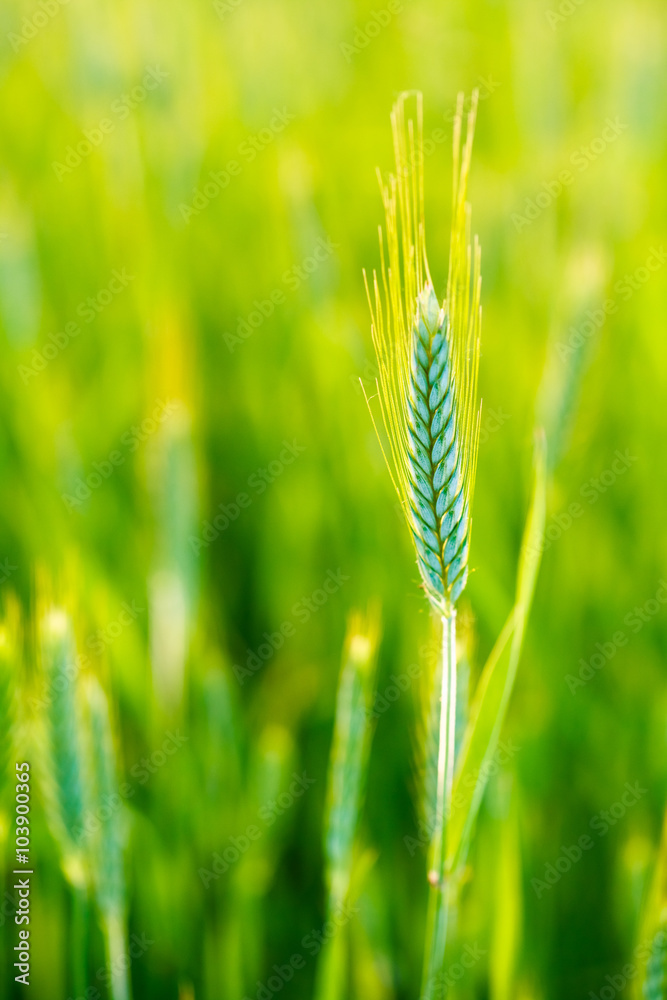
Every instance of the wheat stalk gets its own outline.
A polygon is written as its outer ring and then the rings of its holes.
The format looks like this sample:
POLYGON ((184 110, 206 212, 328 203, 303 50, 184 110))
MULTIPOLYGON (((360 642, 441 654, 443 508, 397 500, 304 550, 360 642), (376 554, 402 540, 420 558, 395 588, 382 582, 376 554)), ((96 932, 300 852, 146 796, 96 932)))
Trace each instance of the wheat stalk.
POLYGON ((446 299, 440 305, 430 276, 425 243, 423 157, 423 111, 421 94, 416 95, 416 118, 406 118, 405 108, 410 95, 402 94, 391 113, 396 173, 380 184, 385 211, 386 244, 380 229, 381 277, 373 272, 372 291, 365 276, 372 321, 372 335, 378 363, 377 393, 389 448, 380 443, 414 543, 419 571, 429 603, 442 620, 442 659, 439 716, 437 723, 437 776, 432 813, 434 820, 429 855, 430 892, 424 971, 425 990, 430 994, 444 958, 450 890, 445 878, 445 820, 451 804, 455 751, 456 705, 456 603, 467 583, 471 525, 470 515, 477 460, 480 418, 477 396, 481 319, 481 251, 476 239, 471 247, 469 207, 466 200, 477 100, 475 92, 468 117, 465 143, 461 151, 463 94, 458 97, 453 140, 453 194, 449 268, 446 299))

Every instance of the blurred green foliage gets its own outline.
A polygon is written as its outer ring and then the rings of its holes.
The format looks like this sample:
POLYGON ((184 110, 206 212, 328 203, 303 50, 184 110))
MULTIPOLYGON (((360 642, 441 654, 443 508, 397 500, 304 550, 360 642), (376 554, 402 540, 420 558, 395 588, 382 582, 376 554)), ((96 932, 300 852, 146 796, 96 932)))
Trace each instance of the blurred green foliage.
MULTIPOLYGON (((318 935, 327 918, 322 828, 338 674, 348 612, 378 597, 383 607, 377 695, 426 659, 432 630, 413 558, 357 380, 372 388, 374 370, 361 268, 376 266, 380 202, 374 170, 392 164, 389 110, 399 90, 420 88, 425 101, 427 243, 436 290, 444 293, 449 232, 451 125, 457 90, 481 89, 470 196, 483 252, 482 429, 467 610, 472 687, 510 608, 528 491, 534 415, 558 428, 542 567, 504 735, 518 748, 490 784, 481 811, 452 963, 465 943, 479 957, 451 991, 461 997, 557 998, 598 993, 632 956, 663 817, 667 739, 665 596, 667 541, 664 525, 667 354, 660 320, 665 311, 666 32, 662 3, 403 0, 387 4, 252 0, 183 3, 7 0, 0 13, 0 578, 6 605, 15 591, 24 610, 24 692, 35 680, 35 570, 45 567, 74 615, 79 652, 112 697, 120 782, 126 781, 128 922, 137 944, 130 971, 136 998, 252 998, 313 996, 318 935), (586 833, 595 846, 543 890, 534 884, 586 833), (627 782, 647 790, 621 817, 593 823, 620 801, 627 782), (277 990, 266 982, 297 953, 305 960, 277 990)), ((407 998, 418 994, 427 881, 415 797, 415 683, 377 714, 363 818, 363 842, 378 853, 350 921, 350 996, 407 998)), ((67 960, 71 901, 38 799, 33 804, 32 984, 40 1000, 73 996, 67 960)), ((16 930, 2 907, 3 995, 20 996, 10 969, 16 930)), ((95 928, 90 941, 90 981, 105 997, 103 936, 95 928)), ((11 788, 4 799, 5 893, 12 864, 11 788)))

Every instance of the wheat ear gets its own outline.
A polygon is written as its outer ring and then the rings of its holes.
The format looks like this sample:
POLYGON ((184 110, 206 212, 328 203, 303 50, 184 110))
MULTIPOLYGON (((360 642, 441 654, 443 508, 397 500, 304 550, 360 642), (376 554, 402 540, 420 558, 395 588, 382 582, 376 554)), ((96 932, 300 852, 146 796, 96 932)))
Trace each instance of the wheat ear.
POLYGON ((424 159, 422 94, 415 94, 416 118, 406 118, 407 94, 401 95, 391 114, 396 170, 386 183, 380 180, 386 223, 386 244, 380 229, 381 277, 373 272, 372 291, 365 279, 372 319, 372 334, 378 362, 378 395, 389 451, 380 442, 415 545, 418 566, 428 600, 442 620, 442 655, 439 717, 437 721, 437 776, 432 813, 434 819, 429 855, 429 901, 424 968, 424 990, 432 993, 443 964, 451 890, 445 879, 445 820, 451 804, 455 750, 456 702, 456 603, 467 583, 471 525, 471 507, 478 452, 480 413, 477 398, 481 319, 481 252, 477 241, 470 241, 470 211, 466 201, 477 100, 474 92, 468 117, 465 143, 461 151, 463 95, 459 95, 454 125, 452 225, 446 299, 440 305, 429 272, 425 241, 423 163, 424 159))
POLYGON ((423 135, 421 94, 416 97, 417 121, 404 119, 407 95, 401 95, 392 113, 396 171, 381 187, 386 219, 386 249, 380 232, 381 278, 374 271, 372 295, 366 281, 372 317, 372 333, 379 367, 378 396, 389 443, 387 462, 415 544, 419 570, 429 601, 441 615, 449 615, 467 581, 471 523, 470 509, 475 476, 479 433, 479 411, 476 404, 480 325, 481 255, 478 243, 470 245, 470 212, 465 202, 477 98, 473 98, 463 156, 460 151, 462 99, 460 95, 454 129, 453 214, 447 296, 440 307, 431 281, 425 249, 423 198, 423 135))

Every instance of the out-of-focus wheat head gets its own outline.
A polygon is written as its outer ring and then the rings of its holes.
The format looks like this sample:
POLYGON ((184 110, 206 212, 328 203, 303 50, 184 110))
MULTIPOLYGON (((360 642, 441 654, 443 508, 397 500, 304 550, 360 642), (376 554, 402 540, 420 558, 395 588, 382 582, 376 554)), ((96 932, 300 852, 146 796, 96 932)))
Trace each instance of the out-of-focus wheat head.
POLYGON ((185 404, 172 404, 172 411, 162 425, 151 443, 149 469, 156 524, 156 545, 149 585, 150 615, 150 647, 155 691, 161 706, 172 710, 180 704, 183 692, 185 665, 188 654, 197 597, 198 561, 189 539, 197 530, 197 505, 196 472, 192 438, 192 422, 185 404))
POLYGON ((93 879, 99 906, 102 912, 122 912, 125 900, 123 858, 125 836, 121 802, 119 798, 115 755, 112 734, 108 700, 96 676, 88 675, 82 680, 82 695, 86 728, 86 749, 89 756, 89 768, 90 782, 87 799, 87 807, 96 818, 97 835, 92 839, 93 879))
POLYGON ((382 417, 389 443, 389 453, 382 447, 415 545, 420 573, 430 602, 439 613, 448 616, 467 582, 471 522, 470 511, 475 477, 479 435, 477 391, 481 319, 481 252, 476 238, 473 247, 470 240, 470 210, 466 200, 477 100, 474 93, 468 118, 465 143, 461 151, 463 95, 459 95, 454 126, 453 203, 447 295, 441 306, 435 293, 428 266, 425 241, 423 162, 423 119, 421 94, 415 95, 416 118, 406 118, 406 105, 412 95, 402 94, 392 112, 396 174, 380 182, 386 222, 385 240, 380 229, 381 275, 373 274, 372 289, 366 279, 379 372, 378 389, 382 417))
POLYGON ((60 608, 48 607, 43 610, 39 620, 39 634, 42 692, 38 742, 38 763, 48 825, 60 849, 62 867, 70 883, 77 888, 85 887, 87 880, 87 866, 83 842, 85 811, 85 757, 82 736, 81 704, 78 695, 78 677, 79 667, 72 625, 68 614, 60 608))
POLYGON ((154 691, 159 706, 169 714, 178 713, 181 706, 185 683, 185 674, 197 609, 199 578, 198 548, 192 545, 200 530, 198 482, 193 415, 196 411, 195 364, 192 354, 194 344, 186 305, 168 293, 157 305, 153 317, 155 328, 152 343, 151 372, 147 398, 165 401, 167 413, 149 443, 147 450, 147 477, 154 518, 154 548, 148 584, 150 652, 154 691))

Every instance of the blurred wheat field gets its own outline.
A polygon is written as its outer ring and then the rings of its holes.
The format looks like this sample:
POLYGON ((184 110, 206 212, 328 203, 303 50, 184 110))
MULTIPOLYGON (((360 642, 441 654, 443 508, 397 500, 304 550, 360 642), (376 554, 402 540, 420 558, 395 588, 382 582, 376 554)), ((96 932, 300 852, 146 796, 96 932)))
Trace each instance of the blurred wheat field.
POLYGON ((428 831, 419 808, 419 707, 437 644, 411 548, 363 399, 377 378, 361 269, 378 267, 377 230, 381 206, 375 170, 392 164, 389 111, 400 90, 423 91, 427 238, 435 291, 444 296, 451 217, 451 143, 457 92, 480 92, 469 194, 483 251, 482 415, 469 583, 459 607, 460 653, 471 695, 514 599, 517 560, 530 496, 533 427, 547 431, 549 488, 541 565, 515 686, 479 813, 441 993, 463 999, 643 996, 664 997, 664 813, 667 788, 665 441, 665 312, 666 26, 661 4, 391 1, 376 4, 238 0, 176 4, 9 0, 0 11, 0 688, 1 996, 23 995, 14 974, 15 763, 30 762, 30 988, 38 1000, 117 997, 269 1000, 274 997, 405 999, 419 996, 425 916, 428 831))

